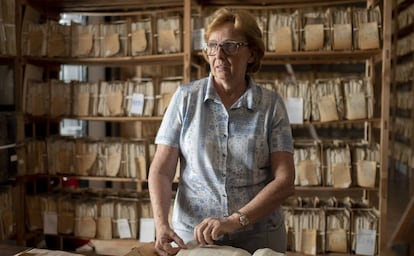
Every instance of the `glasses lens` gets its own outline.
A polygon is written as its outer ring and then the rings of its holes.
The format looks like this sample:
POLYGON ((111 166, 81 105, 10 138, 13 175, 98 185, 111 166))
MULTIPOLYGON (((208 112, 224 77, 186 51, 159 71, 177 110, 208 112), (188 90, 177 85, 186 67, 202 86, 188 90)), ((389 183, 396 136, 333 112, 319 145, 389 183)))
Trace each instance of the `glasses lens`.
POLYGON ((227 55, 233 55, 237 53, 238 46, 236 42, 226 42, 221 45, 223 46, 221 46, 224 51, 227 55))
POLYGON ((226 42, 219 44, 215 42, 209 42, 205 44, 204 51, 205 51, 207 55, 213 56, 217 54, 218 48, 221 47, 225 54, 228 55, 233 55, 237 54, 238 50, 239 47, 241 43, 235 42, 226 42))

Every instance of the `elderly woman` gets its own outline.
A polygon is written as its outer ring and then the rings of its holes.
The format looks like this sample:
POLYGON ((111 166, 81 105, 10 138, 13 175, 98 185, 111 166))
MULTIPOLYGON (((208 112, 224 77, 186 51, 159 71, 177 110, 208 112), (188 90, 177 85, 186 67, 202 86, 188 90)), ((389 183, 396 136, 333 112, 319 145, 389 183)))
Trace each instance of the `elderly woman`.
POLYGON ((281 98, 277 93, 265 89, 257 85, 248 74, 259 70, 264 53, 264 45, 261 32, 254 18, 247 12, 222 8, 215 12, 206 29, 204 54, 208 60, 211 74, 207 77, 181 86, 175 93, 166 112, 156 138, 157 150, 149 172, 149 187, 156 228, 156 250, 159 255, 174 255, 182 248, 186 248, 186 243, 193 240, 202 245, 210 244, 227 245, 244 249, 252 253, 259 248, 270 248, 279 252, 286 251, 286 235, 283 217, 280 207, 281 203, 294 192, 293 140, 285 107, 281 98), (172 193, 172 184, 178 160, 180 160, 180 180, 175 200, 171 228, 168 217, 172 193))

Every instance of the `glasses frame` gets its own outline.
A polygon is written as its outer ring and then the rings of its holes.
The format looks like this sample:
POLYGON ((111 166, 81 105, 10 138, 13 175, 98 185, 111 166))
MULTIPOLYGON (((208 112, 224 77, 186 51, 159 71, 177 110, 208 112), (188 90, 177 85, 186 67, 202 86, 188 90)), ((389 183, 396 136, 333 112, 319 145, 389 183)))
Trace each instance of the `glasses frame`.
POLYGON ((214 56, 218 53, 218 49, 220 48, 222 49, 224 54, 228 56, 232 56, 238 54, 239 48, 244 46, 248 46, 249 45, 247 42, 237 41, 225 41, 221 43, 220 43, 211 42, 203 43, 203 52, 208 56, 214 56), (236 49, 234 53, 228 53, 228 52, 224 46, 226 44, 230 44, 228 43, 233 44, 236 46, 236 49), (209 55, 208 51, 209 47, 207 46, 210 44, 216 44, 215 48, 210 50, 214 52, 213 54, 210 53, 209 55))

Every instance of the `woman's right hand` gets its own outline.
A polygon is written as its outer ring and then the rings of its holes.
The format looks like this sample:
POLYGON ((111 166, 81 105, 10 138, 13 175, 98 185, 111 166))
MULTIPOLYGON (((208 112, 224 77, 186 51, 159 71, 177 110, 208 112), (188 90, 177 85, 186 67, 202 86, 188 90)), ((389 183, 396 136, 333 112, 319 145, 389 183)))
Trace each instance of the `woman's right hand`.
POLYGON ((167 226, 165 227, 158 228, 156 234, 155 249, 158 255, 163 256, 167 256, 176 255, 180 249, 185 249, 186 247, 183 240, 169 227, 167 226), (179 247, 175 247, 170 244, 174 241, 178 246, 179 247))

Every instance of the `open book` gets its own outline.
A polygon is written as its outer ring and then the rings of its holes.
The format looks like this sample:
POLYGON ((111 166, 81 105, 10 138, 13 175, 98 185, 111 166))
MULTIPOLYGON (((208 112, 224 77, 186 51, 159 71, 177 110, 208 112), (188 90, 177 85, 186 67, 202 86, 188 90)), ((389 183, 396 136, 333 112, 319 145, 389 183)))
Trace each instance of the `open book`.
POLYGON ((214 245, 202 246, 199 245, 192 247, 190 245, 188 249, 183 249, 178 252, 177 256, 284 256, 285 254, 274 251, 268 248, 258 249, 252 254, 247 251, 242 249, 229 246, 222 246, 214 245))

